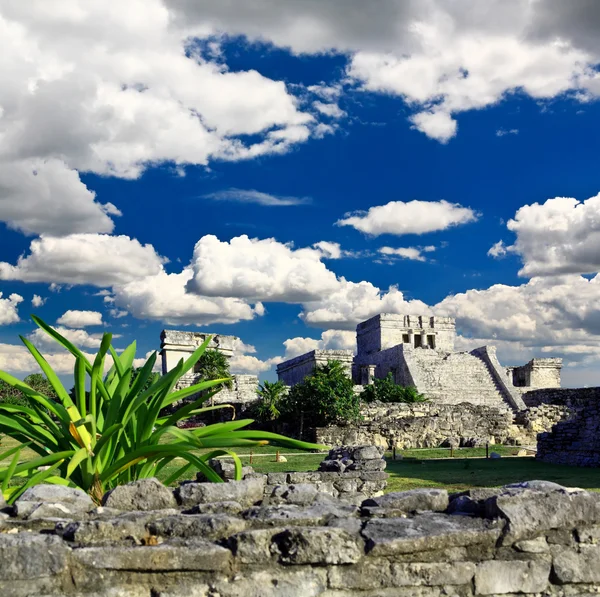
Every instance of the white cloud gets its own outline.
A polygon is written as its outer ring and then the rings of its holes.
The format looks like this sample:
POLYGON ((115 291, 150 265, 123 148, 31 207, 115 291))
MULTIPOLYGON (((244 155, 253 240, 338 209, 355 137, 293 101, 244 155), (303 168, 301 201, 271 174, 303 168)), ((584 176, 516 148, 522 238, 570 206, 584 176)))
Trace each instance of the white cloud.
POLYGON ((305 323, 311 326, 338 329, 353 330, 358 323, 382 312, 403 314, 410 313, 427 314, 432 311, 426 304, 418 300, 405 300, 403 293, 392 285, 387 292, 381 290, 369 282, 364 281, 356 283, 340 278, 337 290, 324 295, 320 300, 304 303, 301 317, 305 323))
POLYGON ((600 271, 600 194, 581 202, 573 198, 556 197, 540 204, 525 205, 518 210, 514 218, 507 223, 507 228, 516 234, 517 238, 513 246, 506 249, 519 255, 523 262, 523 267, 518 274, 526 277, 556 275, 572 273, 595 273, 600 271))
POLYGON ((239 321, 250 320, 265 313, 262 304, 258 303, 253 306, 237 298, 207 297, 186 292, 186 286, 193 277, 193 271, 189 268, 184 268, 182 272, 169 274, 163 270, 157 274, 122 285, 114 286, 115 302, 117 306, 126 310, 136 318, 160 321, 170 325, 195 325, 199 326, 217 323, 235 323, 239 321))
MULTIPOLYGON (((65 166, 62 161, 55 159, 32 159, 2 163, 0 151, 0 221, 4 221, 10 227, 28 234, 46 233, 57 237, 79 232, 92 232, 111 233, 114 227, 114 223, 110 216, 122 215, 111 203, 101 204, 95 201, 95 195, 81 181, 77 172, 65 166)), ((0 116, 0 138, 2 138, 2 120, 0 116)))
POLYGON ((339 107, 337 103, 326 103, 319 101, 313 102, 313 107, 321 113, 325 115, 335 119, 339 119, 345 116, 346 112, 339 107))
POLYGON ((228 201, 244 203, 253 203, 265 206, 289 206, 310 204, 313 200, 309 197, 278 196, 254 190, 248 190, 233 188, 204 195, 205 198, 221 201, 228 201))
POLYGON ((314 350, 351 350, 356 351, 356 335, 354 331, 344 330, 325 330, 321 335, 321 339, 316 339, 304 337, 295 337, 284 341, 285 351, 284 360, 288 360, 314 350))
POLYGON ((424 133, 429 137, 443 143, 447 143, 452 138, 456 135, 457 127, 457 122, 451 117, 449 113, 441 110, 428 111, 420 112, 412 116, 409 120, 413 123, 414 128, 424 133))
POLYGON ((122 318, 128 315, 128 312, 123 310, 115 309, 110 309, 109 311, 109 315, 114 318, 117 319, 122 318))
POLYGON ((281 362, 281 357, 274 357, 266 360, 262 360, 253 355, 241 354, 234 354, 230 361, 230 370, 232 373, 251 374, 257 375, 262 372, 269 371, 275 365, 281 362))
POLYGON ((488 250, 487 255, 497 259, 504 257, 508 253, 511 248, 506 246, 502 240, 497 242, 488 250))
POLYGON ((34 294, 31 301, 32 305, 34 308, 38 308, 42 306, 46 303, 48 297, 44 298, 36 294, 34 294))
POLYGON ((15 293, 11 294, 8 298, 2 299, 3 293, 0 291, 0 325, 15 323, 20 321, 17 309, 17 306, 24 300, 23 297, 15 293))
POLYGON ((119 283, 124 283, 158 273, 166 259, 159 256, 150 244, 143 245, 138 241, 127 236, 113 236, 97 234, 74 234, 60 238, 44 236, 31 242, 30 253, 19 258, 16 265, 0 261, 0 279, 30 282, 44 282, 57 284, 88 284, 98 286, 108 286, 119 283))
POLYGON ((103 324, 101 312, 80 310, 68 310, 57 320, 57 324, 69 327, 70 328, 81 328, 91 326, 98 326, 103 324))
MULTIPOLYGON (((91 334, 82 329, 75 329, 64 327, 58 325, 52 327, 58 332, 78 347, 81 348, 99 348, 101 344, 102 334, 91 334)), ((40 328, 36 328, 28 337, 31 342, 37 347, 41 349, 51 350, 59 348, 57 342, 53 339, 44 331, 40 328)))
POLYGON ((512 128, 514 129, 498 129, 496 132, 496 136, 500 137, 508 135, 518 135, 520 130, 512 128))
POLYGON ((424 201, 414 200, 408 202, 392 201, 384 205, 371 207, 367 212, 362 212, 346 214, 344 218, 338 221, 336 225, 345 226, 350 226, 369 235, 376 236, 383 234, 403 235, 408 234, 421 234, 448 229, 453 226, 474 222, 478 219, 478 214, 470 208, 444 201, 424 201))
POLYGON ((336 276, 320 260, 323 255, 321 250, 306 248, 294 250, 290 244, 283 244, 272 238, 266 239, 251 239, 245 235, 233 238, 228 242, 223 242, 213 235, 208 235, 201 238, 195 246, 192 262, 194 277, 187 286, 187 290, 206 296, 226 296, 261 301, 302 302, 315 299, 337 288, 338 282, 336 276))
POLYGON ((391 260, 395 258, 414 260, 422 262, 427 261, 427 257, 422 253, 427 252, 431 252, 435 250, 435 246, 417 247, 402 247, 396 248, 384 246, 377 251, 391 260))

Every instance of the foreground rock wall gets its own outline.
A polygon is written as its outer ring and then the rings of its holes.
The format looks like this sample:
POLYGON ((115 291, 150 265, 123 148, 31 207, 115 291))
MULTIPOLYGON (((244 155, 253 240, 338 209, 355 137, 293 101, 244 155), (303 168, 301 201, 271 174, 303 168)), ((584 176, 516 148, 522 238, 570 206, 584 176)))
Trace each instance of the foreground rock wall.
POLYGON ((361 410, 363 420, 359 425, 337 426, 316 429, 315 436, 316 442, 331 445, 350 444, 370 444, 399 449, 438 447, 442 445, 483 445, 487 442, 492 443, 524 443, 528 440, 533 442, 535 437, 523 438, 522 431, 513 424, 513 413, 506 408, 497 408, 467 403, 456 405, 448 405, 435 402, 412 404, 394 404, 374 403, 363 406, 361 410))
POLYGON ((497 489, 477 489, 450 496, 443 490, 425 489, 390 494, 366 500, 358 507, 322 494, 280 496, 274 501, 261 499, 263 488, 258 479, 223 484, 187 483, 173 492, 151 479, 118 488, 105 498, 105 508, 94 508, 87 496, 63 487, 29 489, 12 512, 0 520, 0 594, 7 597, 81 595, 100 597, 417 597, 501 595, 569 596, 598 594, 600 590, 600 495, 580 490, 569 490, 547 482, 533 482, 497 489))
POLYGON ((600 393, 596 392, 593 396, 588 397, 585 407, 579 408, 572 407, 568 418, 555 424, 549 432, 538 434, 538 442, 537 459, 545 462, 575 466, 600 467, 600 393))

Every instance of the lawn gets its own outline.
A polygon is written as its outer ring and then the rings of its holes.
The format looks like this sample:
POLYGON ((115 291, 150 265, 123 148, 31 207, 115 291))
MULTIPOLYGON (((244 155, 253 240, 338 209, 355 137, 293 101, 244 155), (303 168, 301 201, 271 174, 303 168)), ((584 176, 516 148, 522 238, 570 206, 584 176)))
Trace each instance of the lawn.
MULTIPOLYGON (((519 447, 494 445, 489 449, 502 455, 501 459, 485 459, 485 448, 468 448, 453 451, 453 458, 449 449, 408 450, 401 452, 403 460, 388 460, 387 471, 390 475, 387 491, 399 491, 423 487, 435 487, 458 491, 474 487, 493 487, 526 480, 539 479, 553 481, 566 486, 600 491, 600 469, 582 468, 541 463, 531 456, 523 457, 508 457, 517 454, 519 447)), ((286 457, 287 462, 276 462, 277 447, 271 445, 253 449, 239 449, 238 453, 244 465, 250 464, 250 451, 252 451, 252 466, 257 472, 316 471, 320 462, 324 457, 324 453, 308 453, 281 448, 280 454, 286 457)), ((164 479, 185 463, 176 461, 161 471, 160 477, 164 479)), ((3 437, 0 452, 6 451, 16 444, 13 440, 3 437)), ((22 455, 24 460, 34 457, 34 453, 25 449, 22 455)), ((195 471, 188 471, 184 478, 190 479, 195 477, 195 471)), ((8 461, 0 461, 0 467, 7 466, 8 461)))

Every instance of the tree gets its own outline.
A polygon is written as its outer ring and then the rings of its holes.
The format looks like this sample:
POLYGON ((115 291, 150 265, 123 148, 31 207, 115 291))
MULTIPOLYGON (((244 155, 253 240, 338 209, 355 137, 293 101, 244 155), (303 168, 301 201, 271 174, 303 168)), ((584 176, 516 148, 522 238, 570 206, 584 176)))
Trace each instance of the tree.
POLYGON ((354 392, 352 381, 346 372, 341 362, 332 360, 323 365, 320 365, 300 383, 291 388, 287 400, 282 401, 282 413, 287 420, 298 422, 302 420, 303 426, 314 427, 346 422, 356 421, 360 419, 360 399, 354 392))
POLYGON ((258 395, 260 399, 255 405, 253 411, 254 415, 259 422, 263 422, 272 421, 279 418, 280 414, 281 402, 287 392, 287 386, 281 381, 273 382, 265 381, 259 386, 258 395))
POLYGON ((232 389, 233 385, 232 380, 230 379, 229 362, 226 356, 218 350, 209 349, 205 351, 198 361, 194 369, 194 373, 202 379, 207 381, 225 378, 229 378, 227 381, 220 384, 216 387, 223 388, 232 389))
POLYGON ((385 378, 379 379, 374 379, 373 383, 364 387, 360 395, 360 399, 366 403, 377 401, 388 403, 414 403, 423 402, 427 400, 423 394, 419 393, 415 387, 396 384, 393 378, 393 375, 390 371, 385 378))
MULTIPOLYGON (((18 389, 1 380, 0 381, 0 402, 10 404, 14 404, 22 406, 27 406, 30 400, 18 389)), ((39 373, 35 373, 25 377, 24 382, 33 389, 43 394, 47 397, 54 400, 58 397, 52 386, 45 376, 39 373)))

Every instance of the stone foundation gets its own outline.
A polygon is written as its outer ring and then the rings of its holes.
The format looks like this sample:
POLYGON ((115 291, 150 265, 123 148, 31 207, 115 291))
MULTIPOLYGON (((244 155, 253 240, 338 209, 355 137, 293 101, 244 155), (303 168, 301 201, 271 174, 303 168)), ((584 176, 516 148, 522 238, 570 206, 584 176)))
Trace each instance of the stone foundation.
POLYGON ((506 595, 567 596, 599 594, 600 586, 600 495, 580 490, 569 490, 548 482, 532 482, 496 489, 475 489, 450 496, 440 489, 420 489, 364 500, 358 507, 322 494, 279 496, 279 503, 267 503, 263 498, 263 483, 258 478, 223 484, 188 483, 173 491, 150 479, 120 487, 106 496, 104 508, 94 508, 87 495, 57 485, 32 488, 18 501, 15 509, 0 520, 0 594, 12 597, 38 596, 153 597, 459 597, 506 595))

